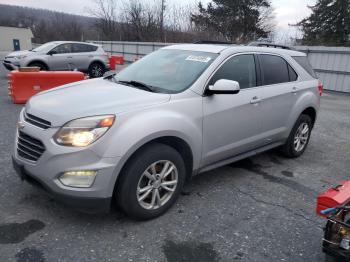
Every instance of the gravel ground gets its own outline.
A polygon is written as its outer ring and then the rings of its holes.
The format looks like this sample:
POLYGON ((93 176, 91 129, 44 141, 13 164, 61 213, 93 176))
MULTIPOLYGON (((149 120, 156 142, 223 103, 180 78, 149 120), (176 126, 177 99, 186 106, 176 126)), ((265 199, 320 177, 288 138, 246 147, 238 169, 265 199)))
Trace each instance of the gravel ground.
POLYGON ((319 262, 325 260, 321 248, 322 228, 326 222, 316 216, 314 210, 317 193, 328 187, 330 183, 349 178, 350 160, 350 96, 335 94, 325 94, 322 100, 322 108, 307 151, 301 158, 293 160, 283 158, 275 150, 199 175, 192 180, 174 207, 162 217, 146 222, 135 222, 116 211, 106 215, 87 215, 69 209, 51 199, 47 195, 26 183, 21 182, 13 170, 11 164, 10 152, 12 151, 16 121, 21 106, 12 104, 7 95, 7 83, 5 71, 0 68, 0 165, 2 172, 0 176, 0 261, 38 262, 43 261, 182 261, 233 261, 262 262, 285 261, 296 262, 300 261, 319 262))

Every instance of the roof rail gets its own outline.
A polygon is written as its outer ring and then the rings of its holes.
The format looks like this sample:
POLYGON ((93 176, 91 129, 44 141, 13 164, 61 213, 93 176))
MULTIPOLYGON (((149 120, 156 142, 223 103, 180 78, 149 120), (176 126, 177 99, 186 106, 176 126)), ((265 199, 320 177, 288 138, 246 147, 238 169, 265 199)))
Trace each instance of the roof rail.
POLYGON ((224 45, 234 45, 234 44, 230 42, 218 41, 205 40, 201 40, 193 43, 196 44, 209 44, 224 45))
POLYGON ((252 42, 247 45, 249 46, 266 47, 278 48, 283 49, 294 50, 294 48, 289 46, 277 44, 266 42, 252 42))

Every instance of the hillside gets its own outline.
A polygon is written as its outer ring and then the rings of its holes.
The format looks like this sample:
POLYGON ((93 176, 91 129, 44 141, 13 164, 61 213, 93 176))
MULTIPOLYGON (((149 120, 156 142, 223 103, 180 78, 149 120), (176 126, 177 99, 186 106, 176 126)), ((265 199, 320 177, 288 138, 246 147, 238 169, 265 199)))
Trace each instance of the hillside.
POLYGON ((42 9, 38 9, 26 7, 0 4, 0 26, 28 27, 32 29, 34 36, 34 42, 38 43, 42 43, 55 40, 75 40, 77 41, 89 39, 98 39, 99 37, 98 33, 95 27, 96 20, 95 18, 76 15, 42 9))

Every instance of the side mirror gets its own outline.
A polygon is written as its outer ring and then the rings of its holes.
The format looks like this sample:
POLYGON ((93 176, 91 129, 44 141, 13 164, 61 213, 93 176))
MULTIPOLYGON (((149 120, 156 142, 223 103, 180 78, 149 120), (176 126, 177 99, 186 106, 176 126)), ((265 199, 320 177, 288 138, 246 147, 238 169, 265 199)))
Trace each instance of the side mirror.
POLYGON ((57 51, 53 50, 52 50, 47 53, 47 54, 53 56, 51 55, 57 54, 57 51))
POLYGON ((240 89, 240 86, 238 82, 236 81, 228 80, 224 79, 220 79, 213 85, 209 86, 208 90, 207 91, 208 94, 235 94, 239 93, 240 89))

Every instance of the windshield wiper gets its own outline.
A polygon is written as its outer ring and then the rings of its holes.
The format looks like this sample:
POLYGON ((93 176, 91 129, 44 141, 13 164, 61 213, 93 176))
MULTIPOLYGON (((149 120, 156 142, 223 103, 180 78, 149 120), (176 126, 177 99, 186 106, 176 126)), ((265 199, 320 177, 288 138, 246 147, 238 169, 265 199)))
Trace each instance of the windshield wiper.
POLYGON ((120 80, 116 83, 119 83, 133 86, 137 88, 143 89, 143 90, 152 92, 156 92, 155 88, 153 86, 145 84, 145 83, 138 81, 133 80, 129 81, 126 81, 120 80))
POLYGON ((117 74, 114 72, 109 72, 105 74, 103 78, 105 79, 112 80, 114 81, 112 82, 116 82, 114 76, 117 74))

